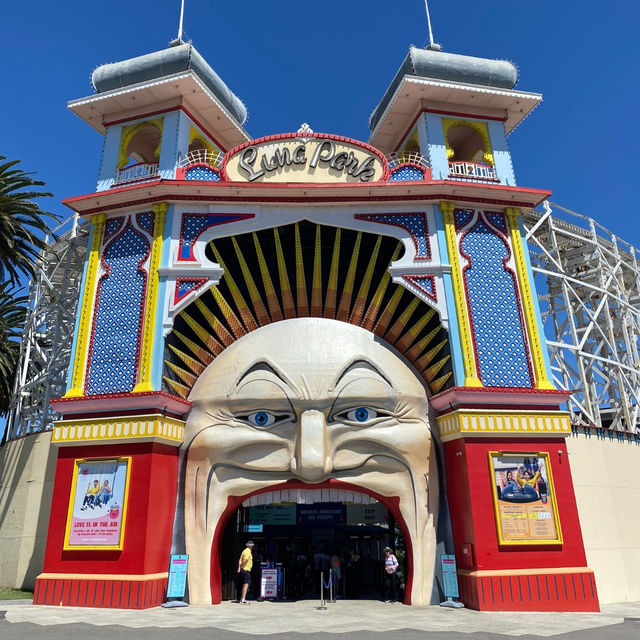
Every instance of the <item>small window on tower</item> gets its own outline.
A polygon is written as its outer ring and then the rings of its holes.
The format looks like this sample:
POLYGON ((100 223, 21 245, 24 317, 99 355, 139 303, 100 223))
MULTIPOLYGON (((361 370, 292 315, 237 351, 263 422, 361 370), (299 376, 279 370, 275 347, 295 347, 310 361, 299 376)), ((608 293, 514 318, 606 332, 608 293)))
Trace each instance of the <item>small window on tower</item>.
POLYGON ((117 183, 127 182, 144 179, 158 175, 159 163, 161 149, 163 120, 158 119, 125 126, 122 130, 118 159, 116 179, 117 183))
POLYGON ((449 168, 449 177, 461 179, 497 180, 494 164, 494 159, 490 139, 488 126, 485 122, 460 120, 442 119, 447 157, 449 168))
POLYGON ((126 151, 127 164, 140 163, 157 162, 160 154, 161 132, 155 127, 151 125, 142 128, 133 135, 127 146, 126 151))
POLYGON ((463 125, 458 125, 450 127, 447 133, 448 147, 453 152, 447 156, 450 161, 465 162, 473 162, 486 164, 484 157, 485 153, 485 146, 483 138, 477 131, 470 127, 463 125))

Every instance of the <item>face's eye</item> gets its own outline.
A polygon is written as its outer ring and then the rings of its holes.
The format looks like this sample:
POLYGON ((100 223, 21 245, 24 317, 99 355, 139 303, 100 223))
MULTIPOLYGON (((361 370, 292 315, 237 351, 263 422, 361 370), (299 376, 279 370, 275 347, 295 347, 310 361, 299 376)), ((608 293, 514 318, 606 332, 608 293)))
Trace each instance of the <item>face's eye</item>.
POLYGON ((362 423, 374 418, 378 415, 376 411, 370 408, 364 407, 360 407, 350 411, 346 415, 348 420, 362 423))
POLYGON ((288 415, 275 415, 265 410, 261 410, 247 415, 236 416, 236 418, 258 428, 266 428, 291 417, 288 415))
POLYGON ((339 413, 335 417, 344 421, 359 424, 366 424, 371 422, 377 418, 387 417, 388 414, 374 409, 370 407, 365 407, 363 406, 339 413))
POLYGON ((266 427, 270 426, 276 422, 276 416, 268 412, 264 411, 258 411, 247 416, 247 420, 253 425, 259 427, 266 427))

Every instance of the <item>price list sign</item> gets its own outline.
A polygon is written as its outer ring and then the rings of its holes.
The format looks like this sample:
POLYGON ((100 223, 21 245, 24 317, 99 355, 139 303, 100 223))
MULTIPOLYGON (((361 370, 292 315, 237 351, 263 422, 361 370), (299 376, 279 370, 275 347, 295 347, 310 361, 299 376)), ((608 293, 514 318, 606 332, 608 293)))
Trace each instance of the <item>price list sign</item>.
POLYGON ((167 598, 183 598, 186 590, 186 586, 188 563, 188 555, 171 555, 167 593, 167 598))

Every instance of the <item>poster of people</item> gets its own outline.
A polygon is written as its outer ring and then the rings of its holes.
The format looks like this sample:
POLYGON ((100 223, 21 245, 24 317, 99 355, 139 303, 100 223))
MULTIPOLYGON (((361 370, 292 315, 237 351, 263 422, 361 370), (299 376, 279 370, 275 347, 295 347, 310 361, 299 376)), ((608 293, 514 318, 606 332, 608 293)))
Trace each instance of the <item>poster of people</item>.
POLYGON ((118 549, 122 548, 126 507, 128 479, 130 468, 130 458, 95 460, 76 460, 64 548, 69 549, 89 548, 118 549))
POLYGON ((500 544, 512 544, 533 543, 538 544, 562 542, 555 496, 547 454, 540 453, 522 454, 505 454, 501 452, 490 452, 489 457, 493 482, 494 504, 500 544))

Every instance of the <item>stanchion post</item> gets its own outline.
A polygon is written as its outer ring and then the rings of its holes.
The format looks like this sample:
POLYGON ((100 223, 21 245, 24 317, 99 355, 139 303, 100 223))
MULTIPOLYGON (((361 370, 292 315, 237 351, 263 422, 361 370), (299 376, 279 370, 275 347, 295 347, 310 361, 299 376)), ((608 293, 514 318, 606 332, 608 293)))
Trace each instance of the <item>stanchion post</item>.
POLYGON ((317 608, 320 610, 326 610, 327 608, 325 605, 323 587, 324 589, 324 575, 322 570, 320 573, 320 606, 317 608))
POLYGON ((329 569, 329 602, 331 603, 335 603, 336 601, 334 597, 333 588, 333 569, 329 569))

